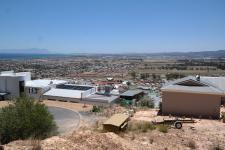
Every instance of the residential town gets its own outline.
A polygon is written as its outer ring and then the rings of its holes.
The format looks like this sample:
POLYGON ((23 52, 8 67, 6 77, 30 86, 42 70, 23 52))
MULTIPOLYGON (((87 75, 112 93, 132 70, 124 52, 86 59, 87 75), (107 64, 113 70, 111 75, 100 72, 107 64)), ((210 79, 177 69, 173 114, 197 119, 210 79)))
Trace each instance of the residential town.
MULTIPOLYGON (((181 70, 174 72, 160 74, 159 67, 166 66, 172 62, 168 60, 163 63, 157 60, 150 63, 155 65, 158 69, 151 69, 150 73, 140 73, 143 69, 137 67, 141 65, 146 66, 145 61, 124 59, 120 60, 120 65, 107 65, 106 60, 96 69, 91 67, 85 63, 88 68, 84 71, 82 67, 80 73, 75 76, 58 74, 56 70, 60 70, 57 66, 68 69, 67 65, 69 64, 70 68, 83 66, 71 64, 73 58, 56 58, 64 61, 60 66, 60 61, 44 58, 46 59, 15 60, 19 66, 23 66, 22 68, 9 71, 2 71, 0 75, 1 99, 0 106, 4 107, 8 105, 12 99, 25 95, 49 107, 49 111, 53 114, 58 127, 59 135, 68 138, 67 136, 74 132, 78 132, 81 137, 84 136, 79 131, 88 131, 87 135, 112 132, 127 143, 133 142, 131 149, 135 149, 135 143, 141 144, 138 149, 150 149, 155 148, 162 149, 166 148, 173 149, 170 143, 176 144, 175 149, 197 148, 202 149, 224 148, 225 134, 223 119, 225 112, 224 103, 225 105, 225 82, 224 71, 214 66, 215 69, 201 69, 201 74, 196 74, 194 70, 188 74, 181 70), (54 73, 50 71, 48 75, 44 71, 41 75, 37 68, 28 68, 24 63, 28 61, 30 65, 32 62, 45 63, 47 67, 53 65, 55 66, 54 73), (169 137, 172 139, 163 142, 163 137, 169 137), (207 142, 203 139, 207 135, 207 142), (179 137, 170 137, 175 135, 181 136, 179 137), (73 114, 75 117, 68 117, 73 114), (148 139, 141 139, 142 136, 148 139), (147 123, 153 127, 148 127, 147 123), (164 145, 159 145, 160 141, 164 145), (156 127, 158 131, 154 131, 156 127), (49 76, 55 73, 53 76, 49 76), (149 138, 151 139, 149 144, 149 138)), ((14 143, 5 146, 6 149, 14 149, 14 143)), ((7 69, 13 69, 13 63, 7 68, 8 64, 4 63, 7 69)), ((94 66, 96 61, 89 58, 89 62, 94 63, 90 66, 94 66)), ((43 141, 46 145, 46 150, 50 146, 48 142, 43 141)), ((67 74, 67 70, 62 70, 63 74, 67 74)), ((57 146, 57 139, 54 145, 57 146)), ((123 147, 125 149, 130 149, 125 146, 123 147)), ((79 73, 79 70, 73 70, 79 73)), ((20 147, 20 143, 18 143, 18 148, 20 147)), ((28 147, 33 145, 27 144, 28 147)), ((66 147, 69 145, 62 145, 66 147)))

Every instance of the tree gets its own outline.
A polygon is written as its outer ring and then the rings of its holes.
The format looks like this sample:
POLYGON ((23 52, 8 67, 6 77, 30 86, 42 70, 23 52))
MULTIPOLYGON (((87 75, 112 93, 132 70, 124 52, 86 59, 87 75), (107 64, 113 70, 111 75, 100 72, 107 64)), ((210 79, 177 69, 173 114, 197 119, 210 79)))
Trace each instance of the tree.
POLYGON ((153 73, 152 76, 153 80, 156 80, 157 76, 156 78, 156 74, 153 73))
POLYGON ((50 136, 57 133, 57 128, 53 117, 48 110, 48 109, 45 105, 38 102, 28 97, 24 96, 18 98, 11 104, 1 109, 0 110, 0 141, 3 145, 11 141, 21 139, 26 139, 31 137, 34 138, 42 139, 50 136))
POLYGON ((132 78, 135 79, 136 77, 136 73, 137 72, 133 71, 131 73, 132 78))
POLYGON ((139 102, 139 106, 143 107, 154 108, 155 106, 154 101, 148 96, 144 96, 139 102))
POLYGON ((141 73, 140 76, 140 78, 144 80, 148 78, 149 78, 149 73, 141 73))

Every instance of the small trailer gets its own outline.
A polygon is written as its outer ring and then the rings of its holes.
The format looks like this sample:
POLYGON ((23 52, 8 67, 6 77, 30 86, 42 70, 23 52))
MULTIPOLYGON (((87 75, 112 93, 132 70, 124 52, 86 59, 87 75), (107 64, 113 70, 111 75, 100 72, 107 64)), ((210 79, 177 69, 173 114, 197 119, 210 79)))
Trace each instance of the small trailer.
POLYGON ((184 119, 176 118, 174 119, 163 119, 163 121, 152 121, 153 124, 157 125, 158 124, 171 125, 175 127, 177 129, 181 129, 183 125, 183 123, 196 123, 196 121, 192 119, 184 119))

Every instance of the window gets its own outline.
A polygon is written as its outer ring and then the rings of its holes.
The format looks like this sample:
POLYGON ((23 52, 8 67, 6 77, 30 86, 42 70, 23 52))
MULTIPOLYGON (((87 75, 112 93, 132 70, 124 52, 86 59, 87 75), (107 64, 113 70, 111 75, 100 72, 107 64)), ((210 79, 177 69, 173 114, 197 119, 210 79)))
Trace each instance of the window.
POLYGON ((37 94, 38 93, 38 89, 36 88, 29 88, 29 93, 32 94, 37 94))

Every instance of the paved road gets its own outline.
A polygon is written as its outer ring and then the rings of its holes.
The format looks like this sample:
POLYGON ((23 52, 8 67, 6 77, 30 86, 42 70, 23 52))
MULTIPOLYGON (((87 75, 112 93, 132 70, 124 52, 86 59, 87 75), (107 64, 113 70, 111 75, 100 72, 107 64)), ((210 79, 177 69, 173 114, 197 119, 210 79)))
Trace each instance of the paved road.
POLYGON ((51 113, 53 114, 56 124, 57 124, 59 133, 62 134, 67 133, 72 131, 78 127, 80 122, 80 117, 78 113, 67 109, 56 107, 48 107, 50 112, 51 113))

